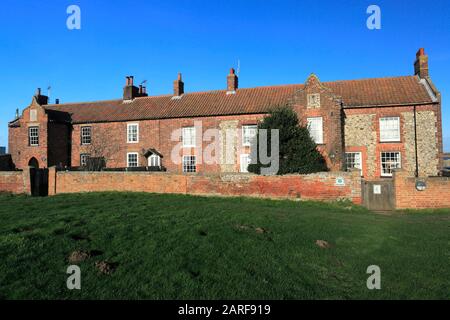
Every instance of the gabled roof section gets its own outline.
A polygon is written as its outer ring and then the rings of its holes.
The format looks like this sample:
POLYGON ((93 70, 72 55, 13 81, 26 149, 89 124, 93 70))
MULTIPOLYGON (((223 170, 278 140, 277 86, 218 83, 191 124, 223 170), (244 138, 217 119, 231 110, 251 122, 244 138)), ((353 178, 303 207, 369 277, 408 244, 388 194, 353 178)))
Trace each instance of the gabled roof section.
POLYGON ((20 127, 20 117, 18 117, 13 120, 8 122, 8 126, 11 127, 20 127))
MULTIPOLYGON (((94 102, 61 104, 44 106, 46 110, 65 112, 69 114, 73 123, 84 123, 107 122, 192 117, 249 114, 266 114, 270 109, 288 104, 296 91, 303 89, 303 84, 294 85, 274 86, 238 89, 234 95, 226 94, 226 90, 221 90, 205 92, 186 93, 176 99, 171 95, 144 97, 136 98, 132 101, 114 100, 94 102)), ((345 108, 383 106, 429 104, 436 102, 430 96, 425 87, 416 76, 404 76, 406 77, 384 78, 328 82, 321 83, 342 99, 345 108)))

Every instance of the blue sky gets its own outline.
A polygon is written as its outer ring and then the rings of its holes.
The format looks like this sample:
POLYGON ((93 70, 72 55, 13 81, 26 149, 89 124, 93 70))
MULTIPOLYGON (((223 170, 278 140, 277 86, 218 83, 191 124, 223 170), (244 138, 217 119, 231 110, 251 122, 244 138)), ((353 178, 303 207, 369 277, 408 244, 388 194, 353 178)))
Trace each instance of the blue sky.
POLYGON ((7 145, 7 122, 13 119, 16 107, 22 109, 28 105, 36 88, 52 86, 51 99, 60 98, 62 102, 111 99, 121 97, 125 75, 134 75, 137 82, 147 79, 150 95, 170 93, 178 71, 182 72, 187 92, 224 88, 229 67, 235 67, 240 59, 240 87, 297 83, 303 83, 311 72, 316 73, 322 81, 405 75, 413 74, 413 64, 417 49, 424 46, 430 57, 430 74, 443 96, 443 117, 445 149, 450 152, 450 0, 424 2, 415 0, 377 1, 261 1, 243 0, 211 1, 87 0, 20 0, 3 0, 0 15, 0 91, 2 104, 0 108, 0 145, 7 145), (366 26, 366 9, 372 3, 381 7, 382 30, 369 30, 366 26), (81 30, 68 30, 66 26, 66 8, 73 4, 81 7, 81 30))

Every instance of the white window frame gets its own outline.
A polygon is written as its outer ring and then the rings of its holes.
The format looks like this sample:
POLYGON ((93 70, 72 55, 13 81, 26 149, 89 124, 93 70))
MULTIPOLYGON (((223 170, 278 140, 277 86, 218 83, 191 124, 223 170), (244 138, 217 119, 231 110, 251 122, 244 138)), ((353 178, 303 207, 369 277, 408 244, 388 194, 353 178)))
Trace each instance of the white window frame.
POLYGON ((383 117, 379 119, 380 142, 400 142, 401 140, 400 125, 400 117, 383 117), (393 121, 397 122, 397 128, 386 128, 386 122, 390 121, 389 122, 393 123, 391 122, 393 121), (390 135, 395 132, 395 136, 390 135))
POLYGON ((127 154, 127 168, 138 167, 139 167, 139 156, 138 152, 130 152, 128 153, 127 154), (134 166, 129 165, 131 164, 130 161, 130 157, 131 155, 135 155, 136 157, 136 165, 134 166))
POLYGON ((360 168, 359 168, 356 166, 352 167, 358 169, 361 171, 361 177, 363 174, 363 167, 362 152, 346 152, 345 155, 345 161, 347 170, 352 168, 349 168, 347 159, 347 155, 354 154, 358 154, 359 156, 360 164, 359 162, 360 168))
POLYGON ((87 159, 90 158, 90 154, 86 153, 82 153, 81 155, 80 153, 80 165, 81 167, 85 167, 87 164, 87 159), (83 158, 85 159, 83 162, 83 158), (84 161, 84 165, 83 163, 84 161))
POLYGON ((138 143, 139 141, 139 123, 131 123, 127 124, 127 143, 138 143), (130 128, 133 128, 131 127, 136 127, 136 133, 132 132, 130 132, 130 128), (129 138, 133 138, 134 134, 136 134, 136 140, 129 138))
POLYGON ((195 155, 184 155, 182 158, 182 169, 183 173, 193 173, 197 172, 197 168, 196 157, 195 155), (191 161, 194 160, 194 165, 191 164, 193 163, 188 164, 185 162, 190 161, 191 161), (191 160, 188 160, 189 159, 191 160))
POLYGON ((191 147, 196 147, 196 130, 195 126, 191 126, 189 127, 183 127, 182 130, 182 141, 183 147, 188 147, 193 148, 191 147))
POLYGON ((242 128, 242 145, 245 146, 251 146, 252 139, 257 135, 257 125, 243 125, 242 128), (253 132, 251 131, 254 130, 253 132))
MULTIPOLYGON (((384 172, 383 161, 383 154, 390 153, 394 154, 398 154, 398 166, 395 168, 393 169, 401 168, 402 166, 402 156, 400 151, 384 151, 380 153, 380 165, 381 177, 392 177, 393 175, 391 171, 391 173, 387 172, 384 172)), ((392 172, 392 169, 391 170, 392 172)))
POLYGON ((314 141, 315 143, 319 145, 324 143, 323 136, 324 136, 323 131, 323 117, 311 117, 306 119, 308 124, 307 127, 311 137, 314 141), (319 129, 314 129, 315 132, 317 132, 318 136, 315 136, 313 130, 312 132, 313 128, 311 126, 315 121, 319 121, 319 129))
POLYGON ((148 166, 151 167, 161 167, 161 158, 160 156, 156 154, 152 154, 152 155, 148 157, 148 166), (154 158, 156 160, 155 163, 157 164, 153 165, 151 164, 154 162, 154 158))
POLYGON ((39 126, 32 126, 28 127, 28 132, 29 146, 39 146, 39 126), (33 130, 36 134, 34 135, 32 135, 33 130), (36 142, 33 142, 34 141, 36 142))
POLYGON ((92 127, 90 126, 82 126, 81 129, 81 144, 84 145, 90 145, 92 141, 92 127), (83 139, 89 137, 89 142, 84 142, 83 139), (86 129, 88 129, 89 135, 86 135, 84 131, 86 129))
POLYGON ((250 154, 241 154, 240 157, 240 172, 243 173, 248 173, 248 167, 251 163, 251 161, 250 154))

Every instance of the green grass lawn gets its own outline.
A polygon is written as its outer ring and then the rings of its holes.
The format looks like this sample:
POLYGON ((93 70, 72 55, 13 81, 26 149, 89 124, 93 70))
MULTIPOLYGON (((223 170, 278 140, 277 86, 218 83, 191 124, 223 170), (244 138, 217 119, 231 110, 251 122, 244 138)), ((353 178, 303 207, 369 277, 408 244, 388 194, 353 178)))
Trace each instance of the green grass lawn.
POLYGON ((218 198, 132 193, 90 193, 38 198, 0 194, 0 298, 5 299, 357 299, 448 299, 450 295, 449 283, 450 267, 450 211, 396 213, 390 216, 378 215, 347 203, 332 204, 235 198, 218 198), (96 252, 90 258, 80 263, 82 290, 68 290, 66 286, 68 257, 75 250, 96 252), (368 265, 378 265, 381 269, 381 290, 368 290, 366 285, 368 265), (116 268, 112 274, 103 274, 94 266, 97 261, 107 261, 116 268), (317 246, 315 240, 327 240, 332 247, 324 249, 317 246))

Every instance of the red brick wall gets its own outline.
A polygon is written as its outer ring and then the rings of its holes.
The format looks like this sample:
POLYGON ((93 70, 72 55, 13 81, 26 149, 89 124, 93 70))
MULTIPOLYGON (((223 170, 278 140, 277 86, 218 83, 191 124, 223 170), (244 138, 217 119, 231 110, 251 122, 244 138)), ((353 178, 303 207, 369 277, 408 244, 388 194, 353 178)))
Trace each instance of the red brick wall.
POLYGON ((317 76, 311 75, 308 79, 303 90, 298 91, 293 98, 291 102, 297 114, 302 125, 307 126, 307 118, 321 117, 323 122, 323 144, 318 146, 319 151, 323 154, 329 168, 334 171, 339 171, 344 169, 344 150, 343 137, 341 101, 327 88, 323 86, 317 76), (308 107, 307 98, 309 94, 320 94, 320 107, 308 107), (332 161, 329 155, 334 154, 334 158, 332 161))
POLYGON ((29 194, 30 192, 30 181, 29 170, 22 171, 18 171, 0 172, 0 192, 8 192, 18 194, 24 193, 29 194))
MULTIPOLYGON (((346 198, 357 204, 361 204, 361 181, 358 172, 344 173, 334 172, 313 174, 309 175, 261 176, 241 174, 186 175, 161 173, 134 172, 57 172, 53 166, 49 170, 49 196, 61 193, 71 193, 101 191, 122 191, 208 195, 241 196, 276 198, 284 198, 325 201, 346 198), (346 186, 340 187, 335 185, 337 177, 344 177, 346 186)), ((394 184, 397 209, 450 208, 450 178, 442 177, 434 177, 419 180, 426 182, 427 186, 425 191, 416 190, 416 178, 412 177, 406 172, 402 170, 396 172, 394 176, 394 184)), ((0 192, 25 193, 30 195, 30 178, 28 170, 11 172, 0 172, 0 192)))
POLYGON ((38 105, 32 105, 25 109, 19 122, 19 127, 9 127, 9 152, 17 169, 26 169, 31 158, 36 158, 41 169, 48 166, 47 160, 48 160, 47 146, 48 130, 48 117, 43 108, 38 105), (29 146, 28 135, 28 128, 31 126, 39 126, 39 146, 29 146), (37 110, 37 121, 30 122, 30 112, 31 108, 37 110))
POLYGON ((187 183, 187 192, 193 194, 210 195, 245 196, 275 198, 289 198, 296 199, 329 201, 343 198, 351 200, 355 203, 361 204, 361 182, 358 172, 353 173, 323 173, 304 175, 268 176, 244 175, 227 175, 217 176, 206 175, 188 176, 187 183), (336 185, 336 177, 345 177, 346 185, 342 187, 336 185))
POLYGON ((47 166, 50 167, 56 165, 69 166, 70 154, 69 155, 70 149, 70 129, 69 125, 61 123, 54 123, 52 122, 48 124, 48 157, 47 166))
POLYGON ((49 177, 49 194, 70 193, 98 191, 126 191, 207 195, 240 196, 321 200, 349 199, 355 203, 361 203, 361 182, 358 172, 346 173, 322 173, 307 175, 272 176, 268 177, 242 174, 188 175, 160 173, 134 172, 55 172, 54 168, 50 168, 49 177), (336 186, 336 177, 344 177, 346 186, 336 186))
POLYGON ((437 208, 450 208, 450 177, 433 177, 422 179, 423 178, 417 179, 412 177, 406 172, 404 170, 395 172, 394 177, 394 183, 396 199, 396 209, 407 209, 409 208, 414 209, 437 208), (423 192, 416 189, 416 180, 424 181, 426 184, 426 188, 423 192))
MULTIPOLYGON (((263 115, 242 115, 234 116, 207 117, 137 121, 106 123, 85 124, 81 125, 77 124, 73 126, 72 139, 72 166, 80 166, 80 153, 90 153, 97 140, 104 141, 108 146, 106 151, 107 155, 107 167, 127 167, 127 161, 126 157, 128 152, 138 152, 139 156, 139 166, 147 166, 147 161, 142 152, 151 148, 155 149, 163 155, 162 164, 170 172, 182 172, 182 164, 173 163, 171 159, 171 153, 173 149, 179 142, 170 140, 173 131, 184 127, 193 126, 195 122, 201 122, 203 134, 207 129, 219 129, 219 124, 223 121, 231 121, 235 120, 239 121, 238 128, 238 137, 239 141, 235 156, 236 160, 235 168, 238 172, 240 167, 239 161, 240 159, 240 153, 249 152, 242 145, 240 141, 242 125, 255 124, 265 116, 263 115), (127 124, 132 124, 139 123, 139 143, 127 143, 127 124), (81 126, 91 126, 92 134, 92 146, 85 146, 81 145, 81 126)), ((217 164, 208 164, 205 163, 197 165, 197 172, 220 172, 220 166, 217 164)), ((202 148, 183 148, 182 154, 187 155, 196 154, 196 152, 204 151, 211 142, 203 141, 202 148)), ((198 133, 196 139, 201 138, 198 133)))

